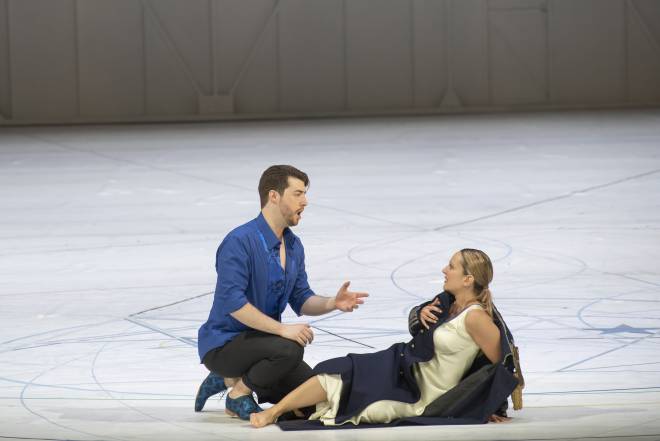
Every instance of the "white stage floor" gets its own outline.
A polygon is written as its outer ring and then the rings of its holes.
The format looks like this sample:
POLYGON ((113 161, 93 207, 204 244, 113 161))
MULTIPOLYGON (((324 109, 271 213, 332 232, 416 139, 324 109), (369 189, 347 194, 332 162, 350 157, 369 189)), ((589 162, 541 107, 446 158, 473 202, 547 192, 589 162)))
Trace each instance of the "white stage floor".
MULTIPOLYGON (((311 175, 310 205, 296 231, 305 243, 309 278, 316 293, 333 295, 344 280, 351 280, 353 289, 370 291, 368 302, 356 312, 311 318, 317 337, 304 356, 311 365, 334 356, 385 348, 395 341, 407 341, 406 320, 409 309, 442 289, 441 269, 454 251, 465 246, 485 249, 495 261, 493 295, 519 344, 527 383, 524 407, 509 424, 312 432, 315 440, 459 440, 660 439, 660 110, 651 110, 264 122, 0 129, 0 439, 141 440, 309 440, 310 432, 286 433, 273 426, 259 430, 224 415, 224 402, 212 398, 203 413, 192 412, 195 389, 206 374, 195 353, 197 330, 207 317, 215 281, 214 258, 217 245, 230 229, 258 215, 257 181, 263 169, 274 163, 291 163, 311 175)), ((289 310, 286 321, 297 320, 289 310)))

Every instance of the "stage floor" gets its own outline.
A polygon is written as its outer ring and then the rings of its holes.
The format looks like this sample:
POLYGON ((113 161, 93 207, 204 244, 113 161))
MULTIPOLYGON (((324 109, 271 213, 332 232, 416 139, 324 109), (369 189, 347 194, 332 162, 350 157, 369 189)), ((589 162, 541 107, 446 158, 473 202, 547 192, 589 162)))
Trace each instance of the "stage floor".
POLYGON ((371 294, 366 304, 354 313, 298 318, 288 309, 285 320, 311 322, 317 337, 304 356, 311 365, 331 357, 383 348, 406 339, 408 309, 442 290, 441 270, 453 252, 463 247, 482 248, 494 259, 493 295, 519 344, 526 382, 523 407, 508 424, 313 432, 317 440, 576 440, 660 440, 660 109, 645 110, 188 124, 23 128, 0 129, 0 439, 99 440, 309 440, 310 432, 286 433, 273 426, 259 430, 224 415, 224 401, 211 399, 202 413, 193 413, 194 394, 206 371, 196 356, 197 329, 207 318, 215 282, 214 261, 217 245, 230 229, 258 215, 257 183, 262 170, 274 163, 291 163, 310 174, 309 204, 296 231, 305 244, 308 276, 316 293, 333 296, 343 281, 371 294))

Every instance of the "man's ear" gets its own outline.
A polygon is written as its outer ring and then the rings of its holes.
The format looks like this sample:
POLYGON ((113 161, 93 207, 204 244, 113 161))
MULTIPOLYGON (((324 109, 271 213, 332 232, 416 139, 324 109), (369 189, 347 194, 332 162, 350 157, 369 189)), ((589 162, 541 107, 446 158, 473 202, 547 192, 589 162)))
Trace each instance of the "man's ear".
POLYGON ((275 190, 270 190, 269 193, 269 201, 276 203, 277 203, 280 197, 280 194, 275 190))

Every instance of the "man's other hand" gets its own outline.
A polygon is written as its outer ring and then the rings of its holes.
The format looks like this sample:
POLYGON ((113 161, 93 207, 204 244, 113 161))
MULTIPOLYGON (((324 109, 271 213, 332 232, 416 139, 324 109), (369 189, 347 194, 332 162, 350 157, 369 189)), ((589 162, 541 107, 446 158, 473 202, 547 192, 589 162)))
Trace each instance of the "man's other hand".
POLYGON ((350 281, 347 281, 342 284, 335 298, 335 307, 339 310, 345 312, 351 312, 359 307, 359 305, 364 303, 363 297, 364 298, 369 296, 369 294, 365 292, 353 292, 348 290, 349 284, 350 286, 350 281))
POLYGON ((309 324, 283 324, 280 331, 279 335, 284 338, 294 341, 304 347, 312 342, 314 337, 313 332, 309 324))

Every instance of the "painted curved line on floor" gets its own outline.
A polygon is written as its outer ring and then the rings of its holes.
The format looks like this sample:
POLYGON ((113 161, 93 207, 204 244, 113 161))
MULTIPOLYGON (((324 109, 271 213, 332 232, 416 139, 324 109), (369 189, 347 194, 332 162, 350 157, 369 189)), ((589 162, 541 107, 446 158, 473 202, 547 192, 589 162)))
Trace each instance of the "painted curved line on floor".
MULTIPOLYGON (((85 392, 95 392, 99 389, 90 389, 68 385, 57 385, 40 383, 36 383, 33 381, 26 381, 13 379, 4 377, 0 377, 0 381, 8 382, 25 386, 46 388, 67 390, 85 392)), ((113 393, 131 395, 129 394, 163 397, 183 397, 179 394, 135 392, 116 390, 112 390, 113 393)))
POLYGON ((98 326, 102 326, 106 324, 111 323, 116 321, 116 319, 110 319, 112 320, 102 321, 104 322, 81 325, 77 325, 72 327, 60 328, 53 330, 45 331, 16 338, 2 342, 0 342, 0 345, 3 345, 26 339, 44 335, 48 335, 60 332, 65 332, 62 335, 79 330, 98 326))
MULTIPOLYGON (((184 426, 158 417, 147 413, 125 402, 123 399, 115 397, 112 393, 101 384, 96 374, 96 367, 98 359, 100 355, 110 343, 106 343, 100 347, 94 356, 90 368, 90 372, 94 381, 100 390, 116 402, 128 409, 146 417, 159 422, 182 429, 186 432, 192 432, 202 434, 215 435, 214 433, 196 429, 184 426)), ((227 437, 227 439, 238 441, 238 439, 230 437, 227 437)), ((191 402, 193 401, 193 397, 191 397, 191 402)))
MULTIPOLYGON (((423 301, 431 299, 435 294, 430 295, 425 297, 414 294, 406 290, 399 285, 395 279, 396 277, 396 273, 405 267, 412 264, 417 261, 428 257, 435 254, 446 253, 447 251, 443 249, 442 251, 437 250, 425 253, 402 263, 393 269, 390 273, 390 279, 395 286, 404 292, 412 295, 423 301)), ((509 244, 505 242, 493 239, 488 239, 492 242, 498 243, 506 250, 503 255, 495 258, 494 261, 499 261, 507 259, 513 253, 513 247, 509 244)), ((407 311, 403 311, 404 316, 407 317, 409 312, 409 308, 407 311)), ((460 231, 455 234, 460 237, 462 234, 460 231)), ((441 287, 439 291, 443 291, 441 287)))
POLYGON ((407 234, 403 237, 392 239, 378 239, 365 243, 356 245, 350 248, 345 254, 348 260, 362 267, 384 271, 390 271, 390 267, 381 267, 363 262, 359 261, 355 256, 356 253, 365 251, 372 248, 377 248, 384 245, 391 245, 398 242, 415 237, 425 232, 421 231, 410 234, 407 234))
POLYGON ((103 440, 73 440, 69 438, 53 438, 31 437, 13 436, 5 435, 0 435, 0 439, 20 440, 24 440, 47 441, 105 441, 103 440))
MULTIPOLYGON (((73 362, 87 358, 91 353, 57 364, 43 371, 34 377, 28 382, 26 382, 20 393, 19 400, 22 406, 25 410, 50 424, 76 433, 98 437, 99 435, 94 433, 83 431, 58 423, 35 411, 29 406, 27 404, 25 400, 25 394, 27 390, 33 383, 36 380, 47 373, 73 362)), ((120 438, 112 437, 105 437, 105 439, 111 439, 117 441, 129 441, 120 438)))

